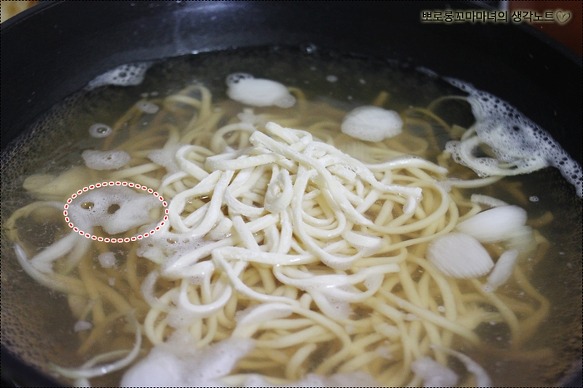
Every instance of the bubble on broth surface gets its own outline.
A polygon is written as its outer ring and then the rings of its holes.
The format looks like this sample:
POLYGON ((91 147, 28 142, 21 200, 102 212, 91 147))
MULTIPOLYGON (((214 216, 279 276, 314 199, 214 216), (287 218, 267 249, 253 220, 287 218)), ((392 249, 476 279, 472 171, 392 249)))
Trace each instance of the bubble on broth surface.
POLYGON ((107 124, 98 123, 94 123, 88 130, 91 136, 95 138, 103 138, 109 136, 112 132, 112 128, 106 125, 107 124))
POLYGON ((101 86, 110 85, 124 86, 139 85, 144 79, 146 72, 152 63, 148 63, 129 64, 125 64, 117 67, 97 77, 90 81, 87 87, 87 90, 91 90, 101 86))
MULTIPOLYGON (((467 100, 471 106, 476 121, 473 126, 479 139, 490 146, 499 161, 513 163, 520 169, 530 172, 550 165, 558 169, 566 180, 574 186, 578 196, 583 197, 583 171, 580 165, 568 155, 566 151, 554 140, 550 134, 541 128, 505 101, 484 91, 478 90, 468 83, 448 77, 447 81, 469 94, 467 100)), ((478 158, 477 162, 482 166, 469 166, 482 176, 490 175, 486 171, 498 164, 493 158, 478 158)), ((450 142, 447 149, 452 152, 456 161, 466 164, 465 158, 461 156, 459 148, 455 147, 455 142, 450 142)))

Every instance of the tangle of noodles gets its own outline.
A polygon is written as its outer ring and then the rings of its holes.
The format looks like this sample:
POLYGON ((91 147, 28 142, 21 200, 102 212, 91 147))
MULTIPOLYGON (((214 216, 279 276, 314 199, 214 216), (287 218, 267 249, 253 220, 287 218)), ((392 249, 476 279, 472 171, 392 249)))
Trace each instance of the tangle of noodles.
MULTIPOLYGON (((325 104, 307 101, 301 89, 289 88, 297 103, 292 108, 243 109, 231 101, 215 101, 206 86, 197 83, 167 97, 138 102, 111 127, 112 134, 102 140, 102 150, 125 151, 132 159, 122 168, 103 172, 77 166, 65 172, 70 179, 51 178, 51 192, 30 184, 39 199, 15 212, 5 226, 24 271, 44 286, 67 295, 72 312, 87 330, 79 330, 79 354, 88 361, 81 365, 55 367, 55 371, 81 385, 126 367, 180 334, 196 349, 205 349, 231 339, 252 339, 252 347, 243 352, 228 375, 216 377, 223 384, 245 384, 251 376, 261 375, 265 382, 288 384, 311 375, 327 376, 363 372, 384 386, 423 385, 423 378, 413 371, 415 362, 427 357, 461 375, 460 384, 482 384, 489 379, 476 371, 467 355, 478 354, 477 349, 496 351, 477 329, 484 325, 506 326, 509 335, 505 351, 517 359, 545 357, 545 350, 527 352, 522 346, 548 314, 549 302, 530 284, 520 263, 515 267, 506 292, 487 292, 484 288, 485 278, 457 279, 444 275, 427 260, 428 245, 440 236, 453 232, 458 224, 485 209, 507 203, 484 195, 470 199, 462 188, 488 186, 500 177, 475 179, 467 169, 467 180, 453 180, 447 171, 462 171, 439 148, 432 129, 437 126, 459 139, 461 129, 448 125, 430 109, 412 108, 402 113, 404 131, 398 138, 372 144, 350 138, 339 131, 344 112, 325 104), (104 180, 133 182, 152 188, 168 201, 168 221, 152 237, 115 246, 83 237, 66 227, 61 215, 65 199, 83 185, 104 180), (19 222, 41 218, 59 220, 60 229, 51 245, 42 250, 23 240, 17 229, 19 222), (117 264, 99 265, 98 256, 114 251, 117 264), (140 119, 149 116, 145 130, 140 119), (462 363, 452 364, 454 354, 462 363), (437 156, 438 164, 426 160, 437 156)), ((543 255, 547 241, 535 230, 527 248, 519 252, 519 258, 543 255)), ((507 248, 508 240, 482 244, 495 260, 507 248)), ((145 230, 133 227, 120 235, 133 236, 145 230)), ((106 234, 97 226, 90 229, 96 234, 106 234)), ((382 93, 374 103, 382 105, 382 93)))

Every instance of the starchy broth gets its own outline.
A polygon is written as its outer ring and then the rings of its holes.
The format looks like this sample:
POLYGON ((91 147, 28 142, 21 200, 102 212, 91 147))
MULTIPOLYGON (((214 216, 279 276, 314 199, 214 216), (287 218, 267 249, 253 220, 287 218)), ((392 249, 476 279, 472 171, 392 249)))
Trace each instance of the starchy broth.
MULTIPOLYGON (((473 128, 474 120, 487 123, 491 117, 475 107, 483 93, 462 82, 427 76, 412 69, 380 61, 348 58, 332 53, 272 48, 194 55, 152 64, 124 65, 91 82, 87 89, 56 108, 2 158, 2 338, 8 348, 62 381, 100 385, 189 384, 418 385, 439 383, 430 378, 438 374, 451 384, 546 385, 556 382, 580 357, 581 312, 579 306, 581 291, 581 166, 568 159, 569 173, 556 171, 565 153, 532 155, 500 153, 473 128), (468 254, 478 243, 493 264, 454 264, 443 260, 440 239, 461 234, 455 225, 478 214, 494 224, 488 241, 464 228, 469 251, 451 252, 452 256, 468 254), (364 107, 391 119, 392 130, 371 143, 341 131, 344 118, 364 107), (507 277, 489 278, 501 257, 510 257, 507 277), (62 213, 68 198, 71 222, 90 238, 74 231, 62 213), (507 237, 494 233, 507 222, 517 223, 507 237), (156 196, 128 184, 145 186, 168 202, 163 205, 156 196), (506 221, 491 217, 493 208, 511 218, 506 221), (100 376, 98 364, 110 365, 110 372, 100 376), (109 181, 114 187, 81 189, 109 181), (135 197, 132 201, 110 199, 125 194, 135 197)), ((514 121, 533 126, 525 117, 514 121)))

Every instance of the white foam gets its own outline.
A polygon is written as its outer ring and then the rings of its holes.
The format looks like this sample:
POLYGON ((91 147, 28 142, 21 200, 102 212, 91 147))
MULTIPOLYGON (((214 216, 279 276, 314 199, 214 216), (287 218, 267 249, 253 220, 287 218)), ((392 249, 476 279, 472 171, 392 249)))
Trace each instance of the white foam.
POLYGON ((108 234, 118 234, 134 228, 155 222, 150 216, 150 210, 161 205, 158 199, 147 193, 139 193, 127 187, 102 187, 91 191, 78 197, 70 203, 69 214, 72 222, 81 229, 87 232, 95 226, 101 226, 108 234))
POLYGON ((151 65, 151 63, 137 63, 135 64, 127 64, 121 65, 95 78, 88 84, 87 89, 91 90, 101 86, 109 85, 126 86, 138 85, 143 81, 146 71, 151 65))
POLYGON ((230 87, 239 82, 243 80, 250 79, 254 79, 254 76, 248 73, 238 72, 236 73, 232 73, 227 76, 225 80, 226 83, 228 87, 230 87))
POLYGON ((93 325, 91 322, 83 320, 79 320, 74 324, 73 331, 76 332, 84 331, 92 329, 93 325))
POLYGON ((411 370, 419 377, 423 379, 424 383, 424 387, 451 387, 456 385, 459 378, 457 374, 450 369, 440 364, 429 357, 424 357, 414 361, 411 365, 411 370))
POLYGON ((102 268, 111 268, 115 266, 116 264, 116 258, 114 253, 112 252, 103 252, 98 256, 98 260, 102 268))
POLYGON ((130 155, 127 152, 118 150, 106 151, 86 150, 82 152, 82 157, 87 167, 96 170, 113 170, 118 169, 126 165, 131 159, 130 155))
POLYGON ((196 343, 188 333, 175 332, 168 342, 156 345, 146 357, 126 371, 119 386, 127 387, 194 386, 215 386, 219 384, 218 379, 227 375, 234 367, 237 361, 251 350, 253 346, 253 341, 249 339, 228 339, 202 349, 198 348, 196 343))
POLYGON ((351 372, 349 373, 339 373, 328 376, 324 376, 312 373, 307 375, 303 378, 290 384, 285 384, 283 385, 270 383, 265 377, 257 374, 251 374, 246 376, 246 380, 239 386, 248 387, 333 387, 380 387, 381 385, 368 374, 363 372, 351 372))
POLYGON ((153 103, 146 101, 141 101, 136 104, 136 105, 138 109, 145 113, 150 114, 154 114, 158 112, 160 108, 159 106, 153 103))
MULTIPOLYGON (((200 349, 187 332, 176 331, 167 342, 154 346, 147 356, 127 370, 123 376, 120 385, 124 387, 195 386, 214 386, 227 387, 220 379, 229 375, 232 371, 237 362, 253 348, 253 339, 231 338, 200 349)), ((362 372, 342 373, 327 376, 308 374, 303 378, 290 384, 280 385, 274 384, 264 377, 257 374, 247 374, 239 386, 250 387, 264 387, 268 386, 293 387, 319 386, 324 387, 372 387, 380 385, 370 375, 362 372)))
POLYGON ((259 114, 255 114, 252 109, 248 108, 244 108, 241 112, 237 114, 237 118, 238 118, 240 122, 253 125, 257 125, 264 126, 267 122, 266 117, 265 119, 264 115, 259 114))
POLYGON ((136 254, 140 257, 146 258, 154 262, 160 263, 164 261, 171 261, 183 255, 196 250, 208 242, 200 239, 194 239, 184 236, 180 236, 176 238, 172 238, 170 233, 162 231, 147 239, 140 240, 136 254))
MULTIPOLYGON (((473 127, 477 135, 482 141, 490 146, 499 161, 514 163, 519 169, 532 170, 550 165, 558 169, 568 182, 574 186, 579 197, 583 197, 583 170, 579 163, 572 159, 552 136, 522 114, 508 103, 486 92, 478 90, 470 84, 454 79, 448 78, 447 81, 469 94, 467 100, 470 105, 476 121, 473 127)), ((448 150, 453 151, 456 161, 462 161, 456 153, 455 143, 448 144, 448 150)), ((494 159, 481 158, 480 162, 486 166, 497 163, 494 159)))
POLYGON ((361 140, 374 142, 381 141, 387 138, 393 137, 401 133, 403 124, 402 120, 397 112, 374 106, 361 106, 353 110, 346 115, 341 125, 342 132, 350 136, 361 140))
POLYGON ((293 106, 296 102, 295 98, 291 95, 286 86, 278 82, 272 80, 257 78, 245 73, 234 73, 227 76, 226 81, 228 88, 227 93, 229 98, 247 105, 259 107, 275 106, 283 108, 288 108, 293 106))
POLYGON ((168 174, 172 174, 181 170, 177 164, 175 158, 175 156, 179 148, 183 147, 183 144, 175 144, 159 149, 154 150, 148 153, 147 157, 153 162, 165 168, 168 174))

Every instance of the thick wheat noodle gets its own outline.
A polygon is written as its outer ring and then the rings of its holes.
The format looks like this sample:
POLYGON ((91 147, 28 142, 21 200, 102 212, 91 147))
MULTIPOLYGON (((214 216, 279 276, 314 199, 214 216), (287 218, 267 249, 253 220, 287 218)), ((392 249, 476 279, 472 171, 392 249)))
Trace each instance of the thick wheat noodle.
POLYGON ((31 265, 30 260, 24 250, 18 243, 14 246, 16 258, 18 262, 26 273, 40 284, 50 289, 70 295, 86 295, 87 291, 81 280, 78 279, 71 276, 65 276, 58 274, 53 274, 49 275, 39 271, 35 267, 31 265))

